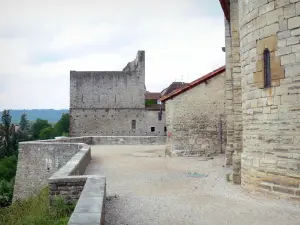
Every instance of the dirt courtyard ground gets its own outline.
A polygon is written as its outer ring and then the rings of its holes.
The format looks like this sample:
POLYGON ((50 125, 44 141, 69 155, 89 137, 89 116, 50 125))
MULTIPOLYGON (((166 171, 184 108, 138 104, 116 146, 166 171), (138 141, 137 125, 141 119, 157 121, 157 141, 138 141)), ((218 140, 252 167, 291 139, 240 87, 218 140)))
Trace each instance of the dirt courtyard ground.
POLYGON ((264 197, 258 194, 249 193, 239 186, 226 182, 226 175, 231 169, 222 167, 224 160, 223 156, 216 157, 212 160, 204 161, 197 157, 165 157, 164 152, 165 146, 125 146, 116 145, 112 146, 92 146, 92 161, 86 170, 86 174, 92 174, 105 175, 107 179, 107 195, 105 220, 107 225, 152 225, 156 224, 171 225, 231 224, 242 225, 300 225, 300 203, 264 197))

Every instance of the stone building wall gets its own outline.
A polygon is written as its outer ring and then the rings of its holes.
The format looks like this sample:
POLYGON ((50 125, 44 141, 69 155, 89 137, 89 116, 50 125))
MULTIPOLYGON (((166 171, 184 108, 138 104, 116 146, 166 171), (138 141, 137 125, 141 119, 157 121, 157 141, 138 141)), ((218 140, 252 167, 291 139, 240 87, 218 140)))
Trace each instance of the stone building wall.
POLYGON ((70 120, 72 131, 72 136, 162 136, 166 135, 165 128, 165 113, 163 110, 162 116, 160 121, 159 119, 159 110, 133 109, 96 109, 98 110, 90 109, 70 109, 70 120))
POLYGON ((73 136, 137 136, 161 136, 165 135, 165 115, 162 111, 162 119, 157 118, 159 111, 145 108, 145 51, 139 51, 135 60, 128 63, 126 67, 121 71, 103 71, 99 72, 87 71, 82 72, 74 71, 70 71, 70 135, 73 136))
POLYGON ((243 137, 242 170, 242 185, 250 190, 266 191, 281 195, 299 199, 300 193, 300 105, 299 97, 300 82, 300 0, 259 0, 253 1, 239 0, 240 42, 242 83, 243 137), (270 62, 272 83, 270 88, 264 88, 263 52, 266 47, 271 51, 271 58, 270 62))
POLYGON ((145 108, 145 100, 144 96, 145 92, 145 51, 139 51, 135 60, 131 62, 121 71, 70 71, 70 108, 83 109, 90 108, 95 109, 118 108, 145 108))
POLYGON ((240 54, 240 45, 239 22, 238 0, 230 0, 230 21, 225 20, 225 24, 226 68, 226 103, 227 125, 227 134, 226 157, 226 164, 229 165, 234 164, 234 170, 233 179, 235 183, 240 183, 240 157, 242 150, 242 97, 241 75, 240 54), (233 153, 235 158, 233 163, 233 153))
POLYGON ((177 155, 192 154, 207 154, 225 152, 226 134, 225 99, 225 73, 223 72, 215 77, 192 88, 170 99, 165 102, 166 108, 167 141, 167 154, 177 155), (223 145, 221 145, 220 127, 221 123, 223 130, 222 141, 223 145))

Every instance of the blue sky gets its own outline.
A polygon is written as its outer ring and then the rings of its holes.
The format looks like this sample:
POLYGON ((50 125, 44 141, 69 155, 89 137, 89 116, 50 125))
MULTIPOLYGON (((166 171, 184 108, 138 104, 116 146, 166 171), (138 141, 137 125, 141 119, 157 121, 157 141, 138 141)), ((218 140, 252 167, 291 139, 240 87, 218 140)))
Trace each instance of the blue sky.
POLYGON ((218 0, 127 0, 112 0, 108 1, 100 0, 62 0, 42 1, 32 0, 22 1, 0 0, 0 109, 65 108, 69 108, 69 70, 122 70, 128 62, 133 60, 138 50, 146 50, 146 86, 149 91, 160 91, 174 81, 184 81, 189 82, 223 65, 226 57, 220 48, 224 46, 224 31, 223 14, 218 0))

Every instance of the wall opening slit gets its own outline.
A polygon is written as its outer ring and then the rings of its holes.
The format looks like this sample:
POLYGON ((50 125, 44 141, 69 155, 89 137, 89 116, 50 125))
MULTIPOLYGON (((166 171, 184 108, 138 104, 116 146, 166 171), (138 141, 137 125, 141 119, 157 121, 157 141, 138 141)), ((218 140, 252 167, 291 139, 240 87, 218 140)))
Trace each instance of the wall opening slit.
POLYGON ((263 55, 264 67, 264 88, 268 88, 271 87, 271 73, 270 56, 270 52, 268 48, 267 47, 264 51, 263 55))

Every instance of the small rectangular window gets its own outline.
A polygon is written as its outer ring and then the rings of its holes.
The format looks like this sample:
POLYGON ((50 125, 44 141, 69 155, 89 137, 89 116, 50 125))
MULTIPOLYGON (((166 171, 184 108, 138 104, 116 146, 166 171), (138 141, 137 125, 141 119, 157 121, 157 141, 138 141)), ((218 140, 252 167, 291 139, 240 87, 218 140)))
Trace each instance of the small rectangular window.
POLYGON ((132 120, 131 125, 131 129, 136 129, 136 120, 132 120))
POLYGON ((155 132, 155 127, 151 127, 151 132, 155 132))
POLYGON ((167 131, 167 127, 165 125, 164 129, 165 133, 167 131))

